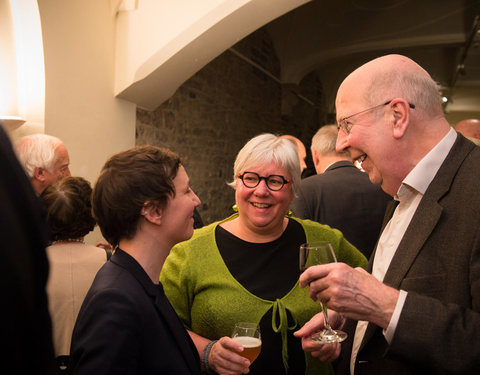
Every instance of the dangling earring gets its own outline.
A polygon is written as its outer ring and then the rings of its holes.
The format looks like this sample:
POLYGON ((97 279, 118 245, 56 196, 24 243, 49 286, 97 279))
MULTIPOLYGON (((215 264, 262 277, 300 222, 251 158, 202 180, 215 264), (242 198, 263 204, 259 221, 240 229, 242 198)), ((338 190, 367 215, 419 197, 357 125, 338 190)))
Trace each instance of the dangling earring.
POLYGON ((288 217, 292 217, 293 216, 293 212, 290 210, 289 209, 286 215, 288 217))
POLYGON ((235 203, 232 207, 232 208, 234 212, 238 212, 238 205, 236 204, 235 203))

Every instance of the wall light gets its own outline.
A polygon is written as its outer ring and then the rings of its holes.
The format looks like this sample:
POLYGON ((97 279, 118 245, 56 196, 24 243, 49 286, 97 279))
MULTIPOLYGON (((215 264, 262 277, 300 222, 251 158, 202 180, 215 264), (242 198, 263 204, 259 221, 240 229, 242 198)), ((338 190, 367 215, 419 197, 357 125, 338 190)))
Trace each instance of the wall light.
POLYGON ((26 122, 36 126, 41 125, 41 129, 44 129, 45 81, 42 34, 37 0, 0 0, 0 118, 7 130, 13 130, 26 122))

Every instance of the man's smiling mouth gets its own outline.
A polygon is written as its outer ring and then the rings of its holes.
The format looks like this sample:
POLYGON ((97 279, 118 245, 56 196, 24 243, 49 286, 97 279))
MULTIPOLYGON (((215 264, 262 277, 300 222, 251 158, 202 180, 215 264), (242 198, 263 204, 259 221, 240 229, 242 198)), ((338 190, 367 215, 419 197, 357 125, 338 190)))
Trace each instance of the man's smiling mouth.
POLYGON ((356 160, 357 162, 361 163, 365 162, 363 161, 368 157, 366 156, 368 155, 364 154, 362 155, 358 158, 356 160))

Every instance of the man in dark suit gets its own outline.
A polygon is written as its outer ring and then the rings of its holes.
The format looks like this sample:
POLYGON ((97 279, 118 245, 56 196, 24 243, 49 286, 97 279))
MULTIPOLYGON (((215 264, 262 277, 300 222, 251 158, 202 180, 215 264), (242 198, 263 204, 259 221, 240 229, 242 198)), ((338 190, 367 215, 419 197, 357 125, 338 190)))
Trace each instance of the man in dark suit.
MULTIPOLYGON (((444 117, 438 87, 426 71, 409 58, 398 55, 387 55, 374 60, 357 69, 344 80, 338 91, 336 100, 337 118, 340 130, 336 150, 349 150, 354 160, 360 161, 372 180, 399 202, 397 207, 392 206, 378 243, 369 263, 370 273, 338 263, 311 267, 300 276, 300 286, 310 285, 309 292, 312 298, 324 301, 330 309, 339 312, 348 319, 344 327, 350 336, 342 347, 338 344, 321 347, 303 339, 304 349, 323 359, 332 360, 340 354, 336 374, 480 374, 480 189, 480 149, 452 129, 444 117)), ((302 337, 319 328, 319 320, 316 316, 296 334, 302 337)), ((332 311, 332 319, 339 321, 339 314, 332 311)))
POLYGON ((1 241, 0 250, 0 276, 1 294, 3 302, 0 311, 2 346, 0 357, 0 374, 52 374, 54 370, 54 358, 50 318, 47 305, 46 285, 48 274, 48 263, 45 250, 47 240, 46 225, 41 214, 40 204, 25 173, 17 160, 8 137, 0 122, 0 195, 0 205, 1 209, 0 220, 1 241))
POLYGON ((317 174, 302 180, 296 197, 292 203, 292 211, 296 217, 313 220, 340 230, 348 240, 360 250, 368 259, 373 250, 379 235, 387 204, 392 198, 382 191, 380 187, 371 183, 367 174, 361 171, 352 163, 349 151, 338 152, 335 150, 338 131, 335 125, 325 125, 319 129, 312 139, 311 149, 313 160, 317 174))

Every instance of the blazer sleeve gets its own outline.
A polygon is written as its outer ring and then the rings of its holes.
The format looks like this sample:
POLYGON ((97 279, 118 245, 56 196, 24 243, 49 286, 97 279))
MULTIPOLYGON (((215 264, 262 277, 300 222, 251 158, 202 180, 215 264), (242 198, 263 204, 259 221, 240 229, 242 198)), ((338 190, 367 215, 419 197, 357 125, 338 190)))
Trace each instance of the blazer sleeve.
POLYGON ((392 341, 390 350, 393 354, 411 362, 419 362, 437 370, 439 374, 444 372, 472 374, 480 372, 480 238, 480 233, 477 233, 474 249, 469 262, 470 269, 456 271, 460 274, 467 273, 470 283, 471 307, 463 307, 459 304, 451 303, 446 303, 437 298, 427 295, 435 293, 434 289, 441 287, 441 283, 432 279, 426 280, 407 280, 410 284, 421 283, 425 291, 417 292, 409 291, 392 341))
POLYGON ((130 374, 137 373, 136 366, 140 357, 140 347, 139 338, 142 334, 138 326, 142 320, 139 315, 130 307, 136 304, 127 294, 115 289, 107 289, 93 295, 83 307, 78 318, 73 332, 71 356, 74 374, 84 375, 97 374, 130 374))

